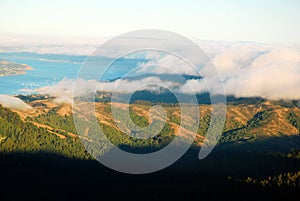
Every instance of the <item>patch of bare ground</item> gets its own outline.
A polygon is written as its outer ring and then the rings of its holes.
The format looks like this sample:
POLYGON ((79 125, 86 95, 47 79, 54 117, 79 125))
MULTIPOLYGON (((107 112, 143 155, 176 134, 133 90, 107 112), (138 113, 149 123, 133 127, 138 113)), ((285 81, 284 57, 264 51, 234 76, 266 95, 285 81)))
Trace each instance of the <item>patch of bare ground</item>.
POLYGON ((274 114, 273 112, 274 117, 272 118, 271 119, 269 125, 268 123, 264 129, 264 131, 267 133, 265 134, 274 135, 278 135, 282 134, 291 135, 298 134, 298 130, 293 125, 292 126, 287 118, 287 117, 289 110, 286 108, 278 108, 273 110, 274 114))
MULTIPOLYGON (((284 134, 289 136, 297 134, 298 136, 299 132, 298 129, 291 125, 287 117, 290 110, 289 108, 285 108, 278 106, 277 106, 272 107, 272 108, 270 116, 265 124, 259 127, 252 130, 251 132, 261 136, 271 137, 272 136, 280 136, 284 134)), ((293 111, 296 109, 292 109, 293 111)))
POLYGON ((112 106, 110 104, 96 103, 95 108, 96 116, 99 122, 99 123, 104 124, 111 127, 115 128, 116 130, 120 130, 114 123, 114 119, 113 121, 111 113, 108 113, 104 110, 108 110, 107 109, 112 106))
POLYGON ((254 116, 256 112, 255 109, 251 108, 252 107, 238 106, 231 106, 227 108, 227 114, 226 114, 228 119, 238 122, 240 124, 245 124, 254 116))
POLYGON ((63 104, 63 106, 62 104, 57 112, 57 114, 61 116, 66 116, 67 114, 67 116, 72 114, 72 106, 69 104, 63 104))
POLYGON ((32 111, 32 109, 26 110, 10 109, 14 112, 15 112, 20 116, 21 120, 25 121, 28 116, 38 116, 39 114, 39 112, 38 111, 33 109, 32 111))
POLYGON ((196 144, 200 146, 202 145, 202 141, 206 138, 197 133, 193 132, 174 123, 169 122, 169 123, 171 127, 174 132, 175 135, 180 136, 186 138, 194 137, 194 136, 196 137, 196 141, 194 142, 198 143, 196 144))
POLYGON ((212 106, 208 105, 202 105, 200 106, 199 107, 200 113, 200 117, 203 117, 210 114, 212 110, 212 106))

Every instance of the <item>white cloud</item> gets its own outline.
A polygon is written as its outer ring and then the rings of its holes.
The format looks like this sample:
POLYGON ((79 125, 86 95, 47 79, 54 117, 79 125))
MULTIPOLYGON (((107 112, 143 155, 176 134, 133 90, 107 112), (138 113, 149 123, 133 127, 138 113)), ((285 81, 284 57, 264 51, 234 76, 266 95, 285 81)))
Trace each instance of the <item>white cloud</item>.
MULTIPOLYGON (((300 99, 300 48, 297 46, 288 46, 288 47, 246 42, 224 42, 202 41, 196 41, 203 50, 208 54, 218 71, 224 83, 226 93, 234 95, 238 97, 244 96, 248 97, 253 96, 260 96, 266 98, 276 99, 281 98, 300 99)), ((218 79, 218 77, 208 64, 200 70, 200 75, 205 76, 205 82, 198 80, 189 80, 178 89, 174 83, 164 81, 154 77, 145 80, 145 77, 141 80, 118 80, 114 82, 109 82, 98 84, 104 90, 109 90, 114 89, 119 82, 118 90, 129 93, 137 86, 145 85, 145 83, 151 81, 163 84, 184 93, 204 92, 207 91, 205 83, 212 87, 211 93, 218 93, 222 90, 214 86, 218 79)), ((193 68, 188 65, 185 61, 173 55, 163 54, 152 51, 148 51, 147 53, 143 52, 136 53, 136 55, 127 55, 126 57, 130 58, 143 57, 150 61, 140 64, 138 73, 171 74, 180 74, 197 75, 193 68)), ((72 47, 71 42, 64 42, 65 46, 62 46, 62 49, 46 48, 48 44, 45 41, 45 47, 35 51, 49 52, 53 51, 74 53, 75 50, 82 53, 92 51, 93 40, 86 42, 77 42, 78 49, 72 47)), ((73 92, 69 87, 74 85, 73 81, 69 80, 65 80, 55 85, 40 89, 40 93, 44 92, 50 93, 59 97, 71 97, 73 92)), ((86 92, 94 88, 95 81, 89 81, 82 85, 82 91, 86 92)), ((15 40, 15 44, 19 44, 21 40, 15 40)), ((6 43, 2 39, 2 46, 6 43)), ((22 47, 28 47, 25 43, 22 47)), ((190 57, 195 57, 195 54, 190 57)))
POLYGON ((165 88, 172 89, 176 87, 176 83, 170 81, 166 81, 162 80, 158 77, 148 77, 138 80, 124 80, 120 79, 110 82, 104 82, 92 80, 85 80, 79 79, 75 80, 66 78, 54 85, 50 86, 43 87, 35 90, 31 90, 31 92, 38 92, 39 94, 48 95, 56 97, 54 100, 55 102, 64 103, 62 102, 71 103, 74 95, 74 88, 76 83, 76 96, 80 96, 94 92, 95 90, 100 91, 112 91, 120 93, 124 93, 128 94, 133 93, 136 91, 143 90, 160 91, 161 87, 165 88))
MULTIPOLYGON (((264 98, 277 99, 300 99, 300 47, 282 47, 249 43, 233 43, 219 44, 220 49, 214 42, 210 47, 207 42, 205 48, 218 71, 223 81, 225 90, 227 94, 234 95, 238 97, 244 97, 259 96, 264 98)), ((211 87, 210 93, 221 93, 221 89, 214 87, 219 79, 214 70, 208 65, 199 71, 206 81, 194 80, 188 80, 179 90, 179 92, 186 93, 202 93, 208 90, 207 85, 211 87)), ((157 68, 152 68, 151 72, 159 74, 171 73, 164 68, 159 65, 168 66, 182 74, 193 74, 194 72, 186 70, 189 67, 178 58, 168 55, 143 65, 142 70, 146 71, 148 64, 155 66, 156 63, 157 68)))
POLYGON ((143 63, 139 63, 141 64, 137 67, 139 68, 138 73, 145 73, 164 74, 170 74, 191 75, 198 75, 197 71, 184 60, 173 55, 169 55, 163 54, 163 56, 149 60, 150 61, 143 63))
POLYGON ((208 89, 204 81, 202 80, 190 79, 192 80, 187 80, 187 82, 179 88, 178 92, 182 93, 186 93, 191 94, 207 92, 208 90, 208 89))
POLYGON ((0 94, 0 104, 1 104, 5 107, 17 109, 33 109, 33 108, 20 99, 16 97, 5 95, 0 94))
POLYGON ((283 98, 300 99, 300 53, 299 49, 283 48, 274 48, 258 56, 254 59, 247 65, 243 68, 236 69, 237 72, 233 73, 234 76, 229 76, 225 84, 226 91, 237 96, 260 96, 266 98, 270 98, 274 99, 283 98))
POLYGON ((148 90, 156 91, 160 89, 160 87, 169 88, 173 88, 175 85, 175 83, 170 81, 164 81, 157 77, 148 77, 138 80, 133 80, 119 79, 115 81, 111 82, 98 82, 97 89, 97 90, 102 91, 113 91, 123 93, 132 93, 136 91, 147 89, 148 90))

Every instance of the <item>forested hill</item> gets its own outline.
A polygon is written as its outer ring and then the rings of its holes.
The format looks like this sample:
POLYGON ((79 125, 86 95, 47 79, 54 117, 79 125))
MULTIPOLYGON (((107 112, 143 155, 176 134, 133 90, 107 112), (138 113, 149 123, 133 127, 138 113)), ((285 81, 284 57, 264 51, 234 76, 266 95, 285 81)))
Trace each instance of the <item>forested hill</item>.
MULTIPOLYGON (((192 200, 196 197, 206 200, 266 200, 272 196, 272 200, 294 200, 299 195, 300 177, 299 167, 300 163, 300 138, 299 134, 300 116, 300 110, 296 107, 284 107, 270 102, 266 102, 260 105, 234 105, 228 106, 226 126, 220 143, 206 159, 200 161, 197 157, 204 133, 210 122, 210 107, 206 105, 200 105, 202 115, 196 140, 193 147, 178 161, 166 169, 149 175, 129 175, 118 173, 103 166, 92 158, 85 150, 75 132, 72 118, 70 105, 54 103, 47 99, 26 102, 34 109, 28 110, 11 110, 0 106, 0 143, 1 181, 4 186, 0 188, 1 198, 8 200, 38 200, 42 199, 57 200, 71 200, 126 199, 139 198, 147 194, 142 200, 155 200, 163 197, 167 200, 192 200), (158 190, 153 193, 153 186, 158 190)), ((160 143, 165 143, 172 139, 171 134, 178 123, 178 107, 168 105, 164 105, 169 116, 167 125, 161 134, 148 141, 135 141, 125 136, 116 128, 111 123, 110 105, 106 103, 96 103, 97 115, 111 141, 123 149, 132 150, 137 148, 141 151, 152 151, 160 143)), ((140 125, 145 125, 149 123, 145 112, 150 108, 146 105, 133 104, 131 108, 131 116, 134 122, 140 125)))
POLYGON ((46 128, 38 127, 32 123, 24 122, 17 113, 13 112, 9 109, 5 108, 0 105, 0 152, 6 154, 16 152, 21 152, 38 153, 42 152, 49 153, 55 153, 72 158, 88 159, 92 158, 85 150, 79 139, 69 136, 62 138, 52 133, 46 128))
MULTIPOLYGON (((34 152, 43 151, 58 153, 66 156, 82 158, 90 158, 81 144, 76 131, 71 113, 71 106, 68 104, 60 104, 52 102, 51 98, 36 99, 28 100, 27 103, 31 106, 31 110, 11 110, 0 106, 1 112, 0 126, 1 152, 24 151, 34 152)), ((266 101, 256 104, 248 104, 228 105, 227 110, 227 117, 220 143, 240 143, 253 142, 257 140, 266 140, 272 137, 299 136, 300 130, 300 109, 290 102, 270 101, 266 101)), ((180 108, 175 104, 161 103, 167 113, 167 121, 160 134, 153 138, 146 140, 136 140, 123 133, 114 123, 110 108, 110 104, 98 102, 96 105, 96 115, 100 123, 101 128, 104 130, 108 138, 117 146, 127 149, 135 148, 146 151, 159 149, 171 141, 180 124, 180 108)), ((134 123, 142 127, 149 125, 149 121, 148 112, 151 105, 146 102, 141 101, 131 104, 130 115, 134 123)), ((199 105, 201 113, 200 122, 194 145, 201 146, 210 122, 210 115, 211 107, 208 105, 199 105)), ((119 102, 118 106, 119 116, 122 120, 123 127, 128 128, 130 126, 133 133, 139 133, 139 127, 132 127, 131 123, 122 117, 123 104, 119 102)), ((290 147, 291 143, 285 144, 286 142, 282 140, 282 146, 290 147)))
MULTIPOLYGON (((277 102, 265 101, 259 104, 248 104, 228 105, 226 125, 219 143, 208 157, 203 160, 198 159, 199 150, 210 122, 210 115, 211 107, 207 105, 199 105, 201 116, 199 128, 192 148, 178 161, 166 169, 149 175, 126 175, 111 170, 98 163, 85 149, 81 143, 73 123, 72 110, 70 104, 59 104, 46 97, 40 99, 36 98, 25 102, 31 106, 29 110, 10 109, 0 106, 0 157, 2 177, 5 188, 0 189, 1 196, 10 199, 15 193, 13 186, 20 182, 21 200, 27 194, 28 201, 41 193, 48 196, 49 189, 63 194, 67 197, 51 198, 58 199, 87 200, 87 197, 77 197, 77 192, 93 192, 83 196, 88 196, 90 200, 96 200, 100 197, 109 198, 122 198, 131 199, 133 194, 138 195, 147 192, 154 186, 161 191, 157 194, 151 194, 143 200, 153 200, 162 196, 174 200, 197 197, 212 199, 213 194, 213 200, 221 200, 226 196, 233 200, 260 200, 264 200, 274 195, 277 200, 291 199, 300 193, 296 190, 300 185, 300 150, 300 110, 297 106, 283 104, 277 102), (27 186, 35 186, 28 190, 27 186)), ((114 125, 109 103, 96 102, 96 115, 107 136, 115 145, 124 150, 136 153, 152 152, 162 147, 171 140, 180 123, 180 108, 173 104, 162 104, 167 114, 167 122, 161 133, 151 139, 143 140, 136 140, 123 133, 114 125)), ((146 126, 150 123, 147 114, 151 105, 143 104, 130 104, 130 115, 133 122, 141 126, 146 126)), ((123 110, 125 106, 119 102, 116 112, 123 110)), ((123 119, 123 126, 128 126, 129 122, 123 119)), ((133 127, 133 131, 139 133, 138 128, 133 127)), ((46 197, 38 197, 39 200, 46 197)), ((84 137, 88 138, 91 133, 84 137)))

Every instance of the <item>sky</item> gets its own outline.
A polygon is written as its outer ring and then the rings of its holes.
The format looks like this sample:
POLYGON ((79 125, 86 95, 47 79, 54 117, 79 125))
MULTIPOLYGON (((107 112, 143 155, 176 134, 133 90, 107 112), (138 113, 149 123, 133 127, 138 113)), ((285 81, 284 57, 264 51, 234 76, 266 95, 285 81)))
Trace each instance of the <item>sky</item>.
POLYGON ((141 29, 160 29, 172 31, 194 39, 222 41, 248 41, 268 43, 277 43, 300 44, 300 0, 263 0, 241 0, 237 1, 233 0, 222 1, 210 0, 186 0, 182 1, 176 0, 154 0, 148 1, 138 0, 118 1, 114 0, 96 1, 92 0, 82 1, 62 1, 56 0, 48 1, 26 0, 0 0, 0 35, 7 34, 50 36, 73 37, 81 36, 86 37, 113 37, 126 32, 141 29))
MULTIPOLYGON (((66 1, 58 0, 45 1, 29 0, 0 0, 0 52, 27 52, 88 55, 94 51, 97 46, 110 39, 127 32, 143 29, 159 29, 171 31, 190 38, 200 46, 208 55, 221 75, 226 93, 241 97, 261 96, 265 98, 278 99, 285 98, 300 100, 300 0, 218 0, 153 0, 149 1, 141 0, 129 0, 125 1, 107 0, 66 1)), ((72 92, 74 80, 63 80, 57 85, 37 90, 41 93, 61 92, 66 97, 66 91, 72 92)), ((201 93, 208 89, 198 80, 188 81, 178 89, 180 93, 201 93)), ((157 66, 166 65, 176 68, 182 73, 189 73, 186 68, 180 62, 168 58, 154 59, 157 66)), ((213 86, 216 81, 216 75, 207 68, 203 68, 201 74, 206 78, 206 82, 213 86)), ((144 84, 147 80, 140 80, 136 83, 128 82, 122 83, 124 87, 130 89, 134 86, 144 84)), ((165 84, 172 88, 177 88, 154 77, 149 81, 165 84)), ((108 89, 115 86, 119 81, 105 85, 100 84, 108 89)), ((158 74, 163 73, 160 69, 153 69, 153 73, 158 74)), ((220 93, 217 88, 209 92, 220 93)), ((89 88, 90 83, 86 83, 86 88, 89 88)), ((63 96, 62 100, 67 100, 63 96)))

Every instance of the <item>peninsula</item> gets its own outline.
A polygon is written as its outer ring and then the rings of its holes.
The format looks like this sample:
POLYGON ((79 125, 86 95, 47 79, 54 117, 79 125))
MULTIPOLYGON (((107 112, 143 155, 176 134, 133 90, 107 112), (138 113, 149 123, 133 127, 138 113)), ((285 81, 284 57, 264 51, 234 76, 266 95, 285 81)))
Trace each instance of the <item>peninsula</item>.
POLYGON ((34 69, 30 66, 26 64, 21 64, 13 62, 11 62, 4 60, 0 60, 0 76, 7 76, 14 75, 25 74, 27 70, 32 70, 34 69))

